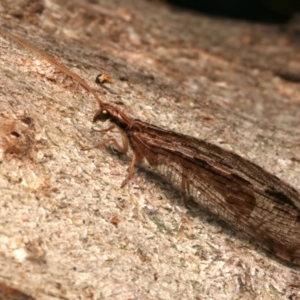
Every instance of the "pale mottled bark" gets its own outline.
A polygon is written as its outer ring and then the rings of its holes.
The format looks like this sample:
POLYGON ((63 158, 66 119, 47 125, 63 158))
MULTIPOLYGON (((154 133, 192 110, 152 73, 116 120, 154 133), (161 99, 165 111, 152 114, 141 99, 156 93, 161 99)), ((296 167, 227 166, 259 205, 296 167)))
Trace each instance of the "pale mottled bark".
MULTIPOLYGON (((221 299, 296 299, 299 295, 299 271, 282 264, 210 216, 197 210, 186 211, 177 192, 153 173, 139 167, 132 183, 124 189, 120 188, 132 156, 119 156, 110 151, 99 149, 83 152, 80 146, 89 146, 101 139, 101 135, 92 131, 90 122, 97 107, 96 101, 76 83, 59 72, 46 62, 4 38, 0 37, 0 57, 1 86, 0 95, 1 123, 22 135, 29 148, 27 153, 3 153, 0 167, 1 219, 0 244, 0 276, 2 281, 38 299, 221 299), (28 124, 26 117, 33 121, 28 124)), ((8 1, 0 4, 0 25, 61 60, 73 71, 81 76, 97 90, 100 97, 107 102, 122 101, 134 116, 166 128, 211 141, 246 157, 300 189, 300 122, 299 47, 288 29, 212 18, 173 10, 161 2, 137 1, 64 1, 44 1, 8 1), (106 72, 115 79, 116 84, 103 90, 92 83, 98 72, 106 72)), ((2 130, 0 144, 17 139, 18 135, 2 130)))

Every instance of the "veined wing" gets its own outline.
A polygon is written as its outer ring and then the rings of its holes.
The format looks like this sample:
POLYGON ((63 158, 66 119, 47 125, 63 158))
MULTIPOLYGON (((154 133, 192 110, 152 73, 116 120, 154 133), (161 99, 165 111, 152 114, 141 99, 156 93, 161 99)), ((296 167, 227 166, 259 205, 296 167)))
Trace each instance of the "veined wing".
POLYGON ((241 230, 248 235, 253 236, 266 248, 276 255, 293 263, 300 264, 300 195, 298 191, 277 177, 251 162, 234 153, 209 143, 192 137, 161 129, 155 126, 135 120, 128 135, 130 144, 134 152, 147 160, 150 165, 154 167, 186 196, 192 197, 194 201, 235 228, 241 230))

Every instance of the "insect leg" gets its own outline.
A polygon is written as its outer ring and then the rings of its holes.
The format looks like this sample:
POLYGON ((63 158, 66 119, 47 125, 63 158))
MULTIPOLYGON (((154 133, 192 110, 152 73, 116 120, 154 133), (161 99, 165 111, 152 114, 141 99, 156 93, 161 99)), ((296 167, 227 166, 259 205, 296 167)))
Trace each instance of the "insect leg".
POLYGON ((122 188, 132 179, 134 172, 134 168, 136 160, 136 155, 134 154, 132 158, 131 164, 130 164, 128 173, 124 181, 122 182, 121 187, 122 188))
POLYGON ((109 143, 110 142, 112 142, 119 152, 123 153, 125 154, 128 150, 128 145, 126 148, 126 145, 121 146, 114 138, 109 138, 111 139, 107 139, 91 147, 85 147, 81 149, 85 151, 88 150, 90 150, 95 148, 99 148, 109 143))

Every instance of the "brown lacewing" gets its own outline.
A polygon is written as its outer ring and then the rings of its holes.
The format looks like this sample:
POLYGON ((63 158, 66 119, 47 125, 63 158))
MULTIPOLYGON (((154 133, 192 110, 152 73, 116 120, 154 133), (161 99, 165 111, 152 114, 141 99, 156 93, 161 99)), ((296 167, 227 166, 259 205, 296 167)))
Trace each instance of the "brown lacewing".
POLYGON ((132 119, 116 107, 100 100, 92 88, 80 77, 66 68, 63 64, 24 41, 0 29, 0 33, 8 37, 49 61, 61 71, 80 83, 83 87, 94 95, 100 107, 94 116, 93 121, 110 121, 111 125, 106 131, 118 128, 122 135, 122 146, 114 139, 108 139, 101 142, 96 147, 103 146, 112 142, 120 152, 126 153, 130 147, 134 152, 128 174, 121 186, 125 186, 133 176, 135 164, 146 160, 150 166, 154 167, 187 197, 191 198, 202 207, 215 215, 234 228, 243 232, 247 235, 255 238, 261 245, 280 258, 300 266, 300 194, 296 189, 260 167, 234 153, 202 140, 160 128, 137 119, 132 119))

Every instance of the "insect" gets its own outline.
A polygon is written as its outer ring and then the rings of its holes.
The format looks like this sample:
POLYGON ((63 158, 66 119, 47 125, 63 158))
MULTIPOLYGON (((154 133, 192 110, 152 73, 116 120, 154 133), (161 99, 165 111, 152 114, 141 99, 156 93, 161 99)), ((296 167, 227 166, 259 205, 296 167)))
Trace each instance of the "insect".
POLYGON ((131 119, 113 105, 102 103, 94 116, 93 121, 109 121, 113 124, 109 129, 118 128, 122 135, 123 146, 113 139, 108 139, 101 142, 96 147, 103 146, 108 143, 112 142, 120 152, 127 153, 129 146, 133 151, 133 156, 126 179, 122 183, 121 187, 125 186, 133 176, 135 164, 142 162, 145 158, 150 166, 158 169, 159 173, 165 177, 187 197, 191 197, 198 204, 224 221, 232 227, 241 231, 247 235, 254 237, 264 247, 277 256, 300 266, 300 194, 296 189, 262 168, 234 153, 202 140, 160 128, 137 119, 131 119))
MULTIPOLYGON (((93 117, 94 122, 99 121, 103 122, 108 121, 112 124, 104 131, 109 131, 118 128, 122 136, 122 144, 111 138, 103 141, 93 147, 101 147, 112 142, 120 152, 127 153, 129 147, 133 150, 133 155, 127 176, 120 187, 124 187, 129 182, 133 175, 135 165, 145 160, 163 176, 167 178, 186 197, 191 198, 203 208, 214 214, 235 229, 255 238, 262 246, 278 257, 294 264, 300 266, 300 193, 293 187, 257 165, 232 152, 210 143, 189 136, 166 130, 140 120, 128 117, 125 113, 115 106, 100 100, 92 88, 80 77, 58 62, 52 63, 53 58, 46 54, 27 43, 13 36, 13 40, 28 48, 48 60, 66 74, 79 82, 83 87, 94 95, 100 107, 93 117)), ((3 33, 9 37, 13 35, 3 33)))

